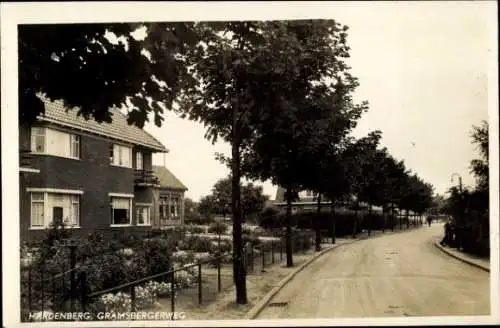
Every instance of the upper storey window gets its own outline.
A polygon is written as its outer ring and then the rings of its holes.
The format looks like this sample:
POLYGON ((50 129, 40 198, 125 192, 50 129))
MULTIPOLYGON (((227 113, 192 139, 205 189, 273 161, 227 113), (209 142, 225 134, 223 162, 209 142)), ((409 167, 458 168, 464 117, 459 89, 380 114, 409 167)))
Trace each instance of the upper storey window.
POLYGON ((80 136, 75 134, 60 131, 43 127, 33 127, 31 130, 31 152, 37 154, 43 154, 56 156, 76 159, 80 159, 81 155, 80 147, 81 143, 80 136))

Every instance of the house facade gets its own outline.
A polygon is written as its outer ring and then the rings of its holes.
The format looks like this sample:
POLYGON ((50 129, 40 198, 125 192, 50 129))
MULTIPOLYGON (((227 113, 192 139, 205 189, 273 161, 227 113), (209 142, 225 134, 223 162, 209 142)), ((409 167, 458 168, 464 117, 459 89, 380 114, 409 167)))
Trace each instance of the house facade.
POLYGON ((184 194, 187 189, 181 181, 169 170, 163 166, 153 166, 153 174, 158 178, 159 182, 158 186, 153 191, 153 226, 161 229, 165 227, 180 225, 184 224, 184 194))
POLYGON ((97 123, 94 119, 86 120, 81 116, 76 115, 77 109, 66 110, 60 101, 52 102, 45 99, 45 113, 32 125, 19 125, 20 167, 20 222, 21 240, 41 237, 53 223, 62 222, 76 234, 87 234, 92 231, 107 233, 128 230, 146 231, 155 227, 154 220, 155 207, 154 196, 161 188, 159 179, 153 174, 152 153, 169 152, 159 141, 142 129, 128 124, 126 115, 116 109, 111 109, 113 123, 97 123))
MULTIPOLYGON (((317 211, 317 193, 310 190, 303 190, 298 193, 298 199, 292 203, 292 213, 302 212, 307 211, 317 211)), ((279 186, 278 186, 276 195, 275 199, 271 204, 276 207, 282 211, 285 211, 287 203, 285 197, 285 189, 279 186)), ((330 201, 323 196, 320 202, 320 207, 322 211, 330 210, 330 201)))
MULTIPOLYGON (((299 192, 297 201, 292 202, 292 213, 317 211, 318 203, 317 205, 318 195, 316 192, 309 190, 304 190, 299 192)), ((271 205, 276 207, 282 211, 286 211, 285 189, 278 186, 278 187, 275 199, 271 205)), ((355 199, 355 197, 353 197, 351 202, 341 204, 339 203, 336 204, 336 210, 344 212, 352 212, 355 199)), ((326 197, 322 195, 320 202, 320 207, 321 211, 331 211, 331 201, 326 197)), ((368 212, 368 204, 360 201, 358 209, 361 212, 368 212)), ((372 213, 382 213, 382 208, 377 206, 372 206, 372 213)))

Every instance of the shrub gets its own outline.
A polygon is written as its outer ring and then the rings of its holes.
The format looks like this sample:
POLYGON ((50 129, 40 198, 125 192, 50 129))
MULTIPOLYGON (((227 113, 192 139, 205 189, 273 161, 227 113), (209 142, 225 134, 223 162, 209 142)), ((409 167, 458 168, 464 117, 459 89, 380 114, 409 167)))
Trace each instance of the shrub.
POLYGON ((209 224, 215 222, 215 220, 212 215, 208 217, 202 216, 196 212, 192 213, 186 213, 184 222, 187 224, 204 225, 209 224))
POLYGON ((172 255, 172 262, 176 265, 181 265, 181 266, 187 263, 192 263, 194 260, 194 254, 192 251, 180 250, 175 252, 172 255))
POLYGON ((207 231, 207 226, 203 225, 189 225, 191 226, 186 226, 186 232, 193 233, 191 234, 206 233, 207 231))
POLYGON ((227 232, 228 228, 228 226, 222 222, 218 221, 213 223, 208 227, 208 233, 223 234, 227 232))
POLYGON ((172 249, 174 249, 176 242, 172 240, 160 238, 153 238, 148 240, 145 240, 142 249, 142 253, 138 258, 145 258, 147 263, 149 264, 148 267, 149 275, 151 275, 168 271, 171 269, 171 259, 172 249))
POLYGON ((177 288, 187 288, 191 286, 192 286, 193 282, 192 276, 189 272, 185 270, 180 270, 182 271, 176 271, 174 274, 174 279, 176 287, 177 288))
POLYGON ((194 253, 194 258, 195 262, 203 262, 208 261, 214 258, 212 256, 209 252, 196 252, 198 253, 194 253))
POLYGON ((158 297, 157 292, 157 286, 154 282, 150 282, 143 287, 141 286, 135 286, 136 302, 136 308, 139 310, 145 309, 149 309, 157 305, 157 301, 158 297))
MULTIPOLYGON (((121 313, 130 311, 132 302, 129 294, 124 292, 119 292, 115 294, 110 293, 101 296, 100 301, 103 311, 111 313, 121 313)), ((135 303, 137 310, 149 309, 156 306, 158 297, 159 284, 155 282, 149 282, 144 286, 135 286, 136 301, 135 303)))
POLYGON ((277 225, 278 215, 281 212, 275 207, 270 206, 263 209, 257 218, 258 225, 266 229, 274 228, 281 225, 277 225))
POLYGON ((190 251, 201 253, 206 252, 210 252, 213 247, 210 239, 209 238, 193 235, 192 236, 185 237, 187 238, 183 241, 183 245, 182 245, 184 250, 192 250, 190 251))
MULTIPOLYGON (((161 282, 156 284, 156 292, 158 297, 171 297, 172 289, 172 284, 170 283, 161 282)), ((177 297, 177 295, 174 295, 174 297, 177 297)))

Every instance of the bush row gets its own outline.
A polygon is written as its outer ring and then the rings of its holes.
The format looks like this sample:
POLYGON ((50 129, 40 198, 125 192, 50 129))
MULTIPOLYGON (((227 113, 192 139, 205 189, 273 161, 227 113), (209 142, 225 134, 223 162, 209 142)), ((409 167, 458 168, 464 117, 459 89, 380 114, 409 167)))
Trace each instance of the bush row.
MULTIPOLYGON (((343 236, 352 234, 356 217, 355 213, 337 213, 333 216, 332 212, 301 212, 292 214, 291 219, 291 225, 299 229, 317 229, 326 230, 329 235, 332 233, 333 225, 335 221, 336 236, 343 236)), ((399 219, 389 215, 385 216, 381 214, 372 213, 374 214, 359 213, 357 216, 358 220, 356 234, 363 230, 376 230, 391 229, 401 223, 406 225, 410 222, 406 218, 399 219)), ((262 211, 258 221, 260 226, 265 229, 283 229, 286 225, 286 218, 285 214, 272 207, 268 207, 262 211)))

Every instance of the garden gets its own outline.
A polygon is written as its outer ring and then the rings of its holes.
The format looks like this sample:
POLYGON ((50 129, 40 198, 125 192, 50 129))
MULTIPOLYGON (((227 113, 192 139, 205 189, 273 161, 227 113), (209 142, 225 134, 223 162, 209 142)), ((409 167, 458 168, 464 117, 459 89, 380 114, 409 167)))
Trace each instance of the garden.
MULTIPOLYGON (((29 320, 29 313, 35 314, 31 319, 56 312, 77 311, 120 313, 132 310, 139 311, 156 309, 171 310, 188 309, 214 300, 217 293, 233 286, 232 267, 232 228, 221 221, 204 225, 191 225, 153 232, 145 236, 132 233, 117 235, 110 239, 94 232, 84 238, 71 236, 71 231, 62 227, 50 229, 46 239, 40 242, 23 244, 21 248, 21 288, 23 320, 29 320), (122 286, 127 283, 133 283, 128 286, 122 286)), ((248 271, 253 272, 255 266, 271 264, 283 259, 284 243, 280 237, 274 237, 271 231, 255 225, 243 224, 243 234, 249 266, 248 271)), ((300 239, 300 244, 294 246, 297 251, 312 247, 312 239, 310 234, 300 239)))

